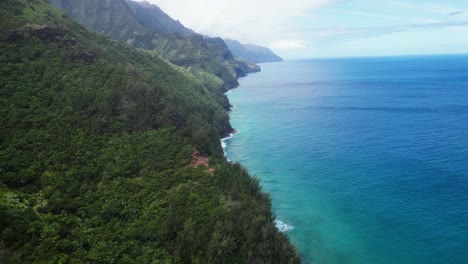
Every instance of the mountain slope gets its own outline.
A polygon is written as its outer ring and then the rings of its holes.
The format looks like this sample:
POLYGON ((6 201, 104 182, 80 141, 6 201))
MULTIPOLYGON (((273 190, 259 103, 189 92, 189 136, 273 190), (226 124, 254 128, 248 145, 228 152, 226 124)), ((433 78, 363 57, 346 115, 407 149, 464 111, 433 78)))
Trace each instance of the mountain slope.
POLYGON ((93 28, 96 32, 105 34, 114 39, 129 39, 134 38, 135 34, 143 34, 151 32, 138 23, 136 17, 128 6, 122 1, 87 1, 83 2, 77 1, 72 1, 50 0, 51 3, 63 10, 70 10, 69 16, 73 18, 80 18, 80 20, 86 27, 93 28), (119 14, 117 15, 110 15, 112 14, 119 14))
POLYGON ((177 20, 177 21, 173 19, 165 13, 157 6, 149 3, 145 1, 141 2, 136 2, 129 0, 124 0, 128 5, 134 12, 136 17, 140 24, 147 28, 157 28, 161 31, 165 33, 178 33, 182 35, 187 36, 195 34, 195 32, 187 28, 177 20))
POLYGON ((184 70, 149 52, 137 50, 92 32, 71 21, 44 0, 2 0, 0 6, 0 180, 0 263, 301 263, 287 237, 276 230, 268 196, 262 193, 256 180, 251 178, 243 168, 225 161, 218 137, 230 130, 226 112, 202 83, 184 70))
MULTIPOLYGON (((220 59, 212 53, 217 51, 210 50, 202 37, 194 35, 187 36, 179 33, 164 32, 175 23, 156 23, 162 19, 156 15, 160 12, 154 12, 157 7, 137 2, 118 0, 97 0, 93 1, 83 0, 51 0, 51 3, 60 8, 72 18, 82 24, 114 39, 131 44, 135 47, 153 51, 175 64, 186 68, 204 83, 211 91, 215 93, 226 109, 230 106, 222 94, 228 89, 238 85, 237 78, 246 75, 250 69, 257 70, 259 66, 250 68, 245 62, 234 59, 220 59)), ((166 15, 163 20, 171 19, 166 15)))
MULTIPOLYGON (((129 7, 134 10, 137 20, 148 28, 149 27, 157 28, 166 33, 177 33, 185 36, 189 36, 195 34, 195 32, 187 28, 178 21, 173 19, 165 13, 156 5, 151 4, 145 1, 141 2, 138 2, 130 0, 125 0, 129 7)), ((233 55, 247 61, 256 62, 269 62, 282 61, 282 59, 267 48, 255 45, 242 44, 236 40, 221 40, 226 43, 228 48, 226 50, 232 51, 233 55)), ((213 38, 217 40, 218 38, 213 38)))
MULTIPOLYGON (((130 0, 124 0, 134 12, 137 20, 147 28, 157 28, 166 33, 179 34, 186 37, 196 34, 195 32, 187 28, 178 21, 173 19, 165 13, 156 5, 151 4, 145 1, 141 2, 138 2, 130 0)), ((218 37, 214 38, 205 37, 200 45, 207 48, 211 53, 217 56, 219 60, 227 62, 232 65, 236 73, 237 77, 244 77, 247 73, 260 71, 260 67, 247 59, 234 56, 226 44, 224 40, 218 37)), ((177 61, 172 61, 177 64, 177 61)))
POLYGON ((274 62, 283 61, 283 59, 277 55, 267 48, 255 45, 247 44, 242 44, 238 41, 226 39, 225 42, 228 47, 232 52, 233 54, 237 56, 256 63, 274 62))

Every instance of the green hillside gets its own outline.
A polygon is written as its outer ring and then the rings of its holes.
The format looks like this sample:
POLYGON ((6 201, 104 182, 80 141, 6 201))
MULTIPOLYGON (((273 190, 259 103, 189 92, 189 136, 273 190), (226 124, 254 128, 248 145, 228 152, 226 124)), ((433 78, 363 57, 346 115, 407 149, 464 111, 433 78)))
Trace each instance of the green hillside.
POLYGON ((253 63, 238 60, 232 57, 228 58, 220 58, 214 54, 221 52, 230 52, 225 44, 213 47, 209 47, 201 35, 191 35, 186 31, 169 31, 170 29, 177 30, 173 25, 172 19, 168 16, 162 17, 163 12, 154 12, 152 5, 123 0, 51 0, 51 3, 60 8, 73 19, 91 29, 117 40, 130 44, 135 47, 153 51, 173 63, 186 68, 204 84, 214 94, 226 109, 230 107, 222 94, 228 90, 238 85, 237 78, 244 76, 249 72, 258 71, 259 67, 253 63))
MULTIPOLYGON (((186 37, 196 34, 195 32, 187 28, 177 20, 173 19, 165 13, 157 6, 144 1, 142 2, 138 2, 130 0, 125 0, 125 2, 133 11, 137 21, 146 28, 156 29, 168 34, 175 33, 171 35, 172 39, 177 36, 180 38, 181 36, 186 37)), ((209 37, 199 40, 198 48, 199 47, 207 48, 209 52, 217 57, 220 61, 224 62, 226 68, 233 68, 237 77, 243 77, 248 73, 260 71, 260 67, 254 63, 254 61, 238 55, 235 56, 228 45, 227 41, 220 38, 207 38, 209 37)), ((226 87, 229 88, 234 87, 238 83, 232 83, 226 87)), ((190 61, 185 65, 190 66, 190 61)), ((64 1, 62 0, 53 0, 56 1, 64 1)), ((174 49, 170 49, 169 50, 174 51, 174 49)))
POLYGON ((223 157, 219 137, 231 131, 226 112, 214 94, 184 69, 175 66, 151 52, 138 50, 83 28, 43 0, 1 0, 0 5, 0 198, 0 263, 301 263, 295 249, 275 226, 268 195, 262 193, 258 184, 240 165, 228 163, 223 157))

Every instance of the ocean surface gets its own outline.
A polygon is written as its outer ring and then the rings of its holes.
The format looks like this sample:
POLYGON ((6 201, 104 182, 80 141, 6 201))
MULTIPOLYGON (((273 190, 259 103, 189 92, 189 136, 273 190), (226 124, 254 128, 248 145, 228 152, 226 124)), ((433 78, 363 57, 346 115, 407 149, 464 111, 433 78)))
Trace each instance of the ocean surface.
POLYGON ((225 150, 229 159, 241 163, 260 179, 263 190, 270 193, 278 223, 303 255, 304 263, 325 264, 468 264, 468 56, 418 56, 408 57, 315 60, 262 64, 262 72, 241 79, 241 86, 227 94, 234 107, 230 115, 232 124, 239 132, 225 142, 225 150))

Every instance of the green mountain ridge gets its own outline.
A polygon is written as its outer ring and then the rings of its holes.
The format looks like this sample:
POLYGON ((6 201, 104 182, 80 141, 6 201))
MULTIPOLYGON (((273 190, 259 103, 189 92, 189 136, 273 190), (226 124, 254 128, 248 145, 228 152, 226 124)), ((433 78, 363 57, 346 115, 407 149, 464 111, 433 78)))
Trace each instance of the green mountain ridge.
POLYGON ((269 198, 240 165, 228 163, 223 156, 219 137, 231 130, 227 113, 215 94, 189 72, 168 62, 153 52, 136 49, 85 29, 43 0, 2 0, 0 6, 0 158, 0 263, 301 263, 296 250, 275 226, 269 198))
POLYGON ((98 0, 94 1, 84 0, 51 0, 51 3, 60 8, 74 20, 98 32, 120 41, 125 42, 135 47, 153 51, 175 64, 187 68, 191 73, 202 81, 212 92, 216 94, 227 110, 229 106, 223 95, 227 90, 238 85, 237 78, 242 77, 251 72, 257 71, 261 69, 252 63, 232 57, 228 59, 220 59, 213 53, 224 52, 230 52, 225 44, 216 46, 220 51, 209 47, 201 36, 193 35, 185 35, 180 32, 165 32, 165 29, 172 28, 171 20, 165 13, 153 11, 158 7, 145 3, 121 0, 98 0))
MULTIPOLYGON (((142 25, 148 25, 148 27, 161 29, 165 33, 174 35, 194 38, 199 40, 198 46, 208 49, 211 54, 216 56, 218 60, 222 61, 225 67, 234 69, 235 74, 237 78, 246 76, 246 74, 260 71, 260 67, 252 62, 244 58, 238 56, 234 56, 226 44, 224 40, 218 37, 204 37, 200 41, 200 36, 192 30, 186 27, 179 22, 173 19, 161 10, 157 5, 151 4, 145 1, 139 2, 129 0, 125 0, 129 7, 134 10, 136 18, 142 25)), ((181 66, 189 67, 194 62, 183 60, 173 60, 172 62, 181 66)), ((229 83, 225 86, 226 90, 238 86, 237 82, 233 83, 229 83)), ((199 63, 198 59, 195 63, 199 63)))
MULTIPOLYGON (((173 19, 165 13, 156 5, 146 2, 147 1, 138 2, 130 0, 125 0, 128 5, 134 10, 137 19, 144 25, 148 25, 151 27, 156 27, 166 33, 177 33, 186 36, 196 34, 194 31, 184 26, 180 22, 173 19)), ((223 39, 221 40, 226 43, 226 48, 230 50, 234 56, 243 61, 248 65, 253 65, 249 62, 259 63, 264 62, 273 62, 282 61, 282 59, 267 48, 255 45, 243 44, 235 40, 223 39)), ((253 68, 245 72, 257 71, 253 68)), ((206 39, 211 39, 210 37, 206 37, 206 39)))

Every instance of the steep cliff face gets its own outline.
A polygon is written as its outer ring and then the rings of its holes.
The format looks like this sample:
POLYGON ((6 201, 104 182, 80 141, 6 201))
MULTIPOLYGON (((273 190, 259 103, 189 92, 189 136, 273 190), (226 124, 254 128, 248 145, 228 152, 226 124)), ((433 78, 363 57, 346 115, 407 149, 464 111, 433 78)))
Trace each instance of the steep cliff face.
MULTIPOLYGON (((241 72, 241 76, 253 71, 258 71, 259 67, 254 63, 283 61, 282 59, 267 48, 255 45, 243 44, 234 40, 215 38, 206 38, 205 40, 212 46, 217 46, 216 50, 220 50, 223 46, 227 45, 226 49, 230 50, 233 57, 243 58, 241 60, 237 60, 237 63, 241 72), (245 63, 247 65, 241 65, 245 63)), ((163 12, 158 6, 151 4, 145 1, 141 2, 137 2, 130 0, 125 0, 129 7, 133 9, 139 22, 146 27, 157 28, 161 31, 167 33, 177 33, 183 36, 188 36, 196 33, 193 30, 189 29, 163 12)), ((229 59, 229 53, 224 54, 217 54, 219 58, 224 59, 225 54, 229 59)))
POLYGON ((141 2, 137 2, 129 0, 124 0, 128 5, 134 12, 138 21, 142 25, 147 28, 158 28, 159 31, 166 33, 178 33, 182 35, 188 36, 196 33, 185 26, 177 20, 174 20, 157 6, 149 3, 145 1, 141 2))
MULTIPOLYGON (((247 75, 248 73, 257 72, 261 70, 260 66, 256 65, 256 64, 246 60, 239 57, 234 56, 225 43, 223 39, 218 37, 219 38, 204 38, 204 42, 205 42, 208 49, 213 54, 219 59, 228 63, 232 68, 236 76, 243 77, 247 75)), ((232 88, 236 87, 237 85, 236 83, 232 83, 225 86, 226 90, 232 88)))
MULTIPOLYGON (((218 37, 212 38, 208 37, 202 38, 199 36, 192 30, 186 27, 179 22, 173 19, 165 13, 157 6, 149 3, 145 1, 141 2, 137 2, 130 0, 124 0, 135 12, 137 20, 143 25, 150 28, 157 28, 162 32, 170 34, 174 37, 179 38, 189 37, 189 41, 192 43, 192 47, 202 47, 206 49, 219 60, 224 62, 225 66, 234 70, 233 72, 238 77, 243 77, 248 73, 260 71, 260 67, 251 61, 233 55, 226 44, 224 40, 218 37)), ((182 56, 177 59, 174 58, 170 60, 179 65, 188 65, 190 60, 187 56, 182 56)), ((226 82, 225 87, 235 87, 238 83, 230 81, 232 82, 226 82)), ((194 58, 194 62, 200 63, 200 57, 194 58)), ((167 54, 167 47, 163 53, 163 54, 167 54)), ((192 48, 184 46, 183 49, 192 48)), ((174 47, 169 50, 174 51, 174 47)))
POLYGON ((234 55, 256 63, 275 62, 282 61, 283 59, 274 53, 274 52, 267 48, 256 45, 246 44, 241 44, 240 42, 233 40, 228 40, 228 39, 224 41, 234 55))
POLYGON ((222 38, 206 38, 204 39, 207 44, 208 49, 218 58, 222 60, 230 60, 234 59, 232 53, 228 48, 222 38))

